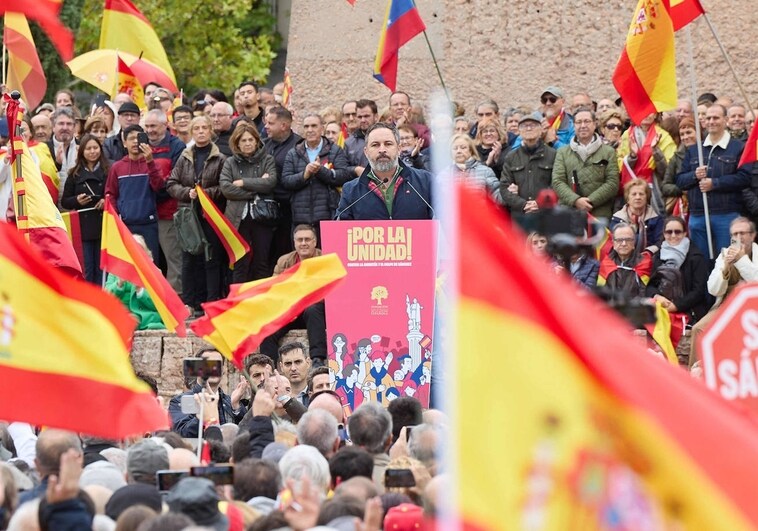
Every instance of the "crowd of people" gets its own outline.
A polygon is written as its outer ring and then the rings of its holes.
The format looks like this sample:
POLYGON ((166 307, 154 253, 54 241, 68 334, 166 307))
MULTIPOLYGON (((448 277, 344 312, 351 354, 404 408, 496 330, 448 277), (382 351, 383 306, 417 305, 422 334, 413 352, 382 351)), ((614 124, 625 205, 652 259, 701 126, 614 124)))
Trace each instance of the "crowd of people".
MULTIPOLYGON (((622 101, 579 93, 569 98, 560 87, 547 86, 533 106, 502 110, 495 100, 483 100, 470 112, 451 101, 452 116, 427 121, 424 105, 398 90, 385 103, 361 98, 294 117, 281 103, 281 84, 269 89, 244 81, 230 98, 221 90, 202 90, 186 103, 155 83, 145 87, 146 110, 125 94, 97 99, 83 113, 69 90, 58 91, 54 102, 29 111, 20 129, 59 208, 80 211, 86 281, 104 283, 99 266, 100 228, 105 200, 109 201, 196 317, 203 303, 225 297, 231 284, 269 277, 321 253, 319 245, 323 220, 405 220, 434 218, 431 149, 443 149, 451 162, 442 170, 464 185, 475 187, 515 218, 528 218, 544 210, 546 191, 565 209, 609 222, 608 242, 596 249, 557 254, 555 234, 531 232, 526 250, 589 289, 604 287, 623 297, 655 300, 696 337, 735 285, 758 278, 758 251, 754 219, 758 214, 758 183, 751 164, 738 165, 755 113, 727 97, 701 94, 696 108, 685 98, 670 112, 650 114, 637 125, 628 118, 622 101), (201 212, 196 189, 198 184, 253 249, 230 269, 224 246, 201 212), (175 216, 188 210, 196 214, 205 240, 199 252, 180 243, 175 216), (451 140, 435 139, 435 132, 448 126, 451 140)), ((170 400, 171 431, 129 441, 107 441, 56 430, 37 431, 15 422, 0 430, 3 496, 0 523, 10 529, 181 529, 194 524, 218 529, 357 528, 410 529, 435 516, 436 493, 448 478, 435 453, 448 425, 444 415, 411 397, 396 398, 386 409, 368 400, 352 412, 333 386, 328 367, 323 303, 316 303, 271 337, 245 363, 251 379, 224 391, 219 378, 188 380, 186 391, 170 400), (233 463, 233 479, 203 468, 193 445, 200 436, 208 443, 211 463, 233 463), (279 344, 293 326, 307 329, 308 344, 279 344), (187 410, 191 402, 203 404, 202 413, 187 410)), ((150 315, 149 299, 114 278, 106 283, 147 327, 160 326, 150 315)), ((0 219, 13 221, 8 165, 0 173, 0 219)), ((698 365, 695 340, 681 364, 698 365)), ((222 356, 212 348, 197 354, 211 360, 222 356)))

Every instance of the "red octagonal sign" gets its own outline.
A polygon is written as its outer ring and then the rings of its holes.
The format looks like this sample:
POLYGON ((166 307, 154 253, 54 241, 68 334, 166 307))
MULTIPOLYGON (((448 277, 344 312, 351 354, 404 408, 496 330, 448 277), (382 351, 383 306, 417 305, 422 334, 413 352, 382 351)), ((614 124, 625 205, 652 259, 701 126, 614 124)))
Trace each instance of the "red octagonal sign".
POLYGON ((740 402, 758 412, 758 332, 758 283, 748 283, 737 288, 723 305, 700 339, 699 350, 702 361, 706 385, 717 392, 727 400, 740 402))

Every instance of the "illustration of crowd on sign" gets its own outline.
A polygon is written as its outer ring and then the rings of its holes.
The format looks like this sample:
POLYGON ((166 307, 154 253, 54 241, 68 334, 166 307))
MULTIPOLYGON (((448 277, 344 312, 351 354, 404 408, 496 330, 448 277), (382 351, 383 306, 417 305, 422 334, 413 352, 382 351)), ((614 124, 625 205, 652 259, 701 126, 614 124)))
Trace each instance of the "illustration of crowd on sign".
POLYGON ((331 339, 329 368, 336 391, 341 397, 346 411, 351 412, 367 400, 377 401, 386 406, 393 400, 401 396, 415 397, 424 405, 428 405, 431 373, 432 339, 422 331, 421 317, 423 307, 417 299, 406 295, 406 311, 408 318, 408 332, 404 340, 397 340, 377 334, 361 338, 350 344, 347 337, 343 332, 334 333, 331 339))

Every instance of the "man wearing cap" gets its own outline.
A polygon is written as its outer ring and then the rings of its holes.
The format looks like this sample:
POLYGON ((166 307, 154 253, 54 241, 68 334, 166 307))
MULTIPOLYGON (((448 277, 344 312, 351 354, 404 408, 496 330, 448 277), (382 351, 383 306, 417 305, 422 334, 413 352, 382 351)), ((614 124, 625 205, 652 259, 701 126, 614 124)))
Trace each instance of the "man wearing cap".
POLYGON ((121 132, 106 139, 103 145, 103 149, 108 160, 113 163, 121 159, 127 155, 127 150, 124 143, 124 131, 131 125, 138 125, 140 118, 140 109, 135 103, 128 101, 120 106, 118 112, 118 120, 121 132))
POLYGON ((557 151, 542 140, 542 122, 544 118, 541 113, 536 112, 523 116, 519 121, 518 128, 522 144, 511 151, 505 156, 501 178, 501 194, 505 205, 514 213, 528 213, 538 211, 538 206, 536 200, 540 191, 551 187, 552 171, 557 151))
POLYGON ((126 479, 128 484, 132 484, 139 483, 154 486, 156 486, 156 475, 159 470, 168 470, 170 466, 168 452, 166 448, 150 439, 145 439, 133 445, 127 450, 126 473, 126 479))
POLYGON ((545 134, 544 141, 549 145, 556 149, 569 144, 570 140, 574 134, 573 117, 564 109, 565 97, 563 90, 556 86, 549 86, 543 92, 541 96, 541 110, 544 116, 542 124, 545 134))
POLYGON ((199 477, 187 477, 180 480, 171 490, 166 498, 166 502, 169 508, 170 512, 184 514, 193 520, 197 525, 220 531, 227 531, 229 527, 229 519, 221 513, 218 506, 220 498, 212 481, 208 479, 199 477))

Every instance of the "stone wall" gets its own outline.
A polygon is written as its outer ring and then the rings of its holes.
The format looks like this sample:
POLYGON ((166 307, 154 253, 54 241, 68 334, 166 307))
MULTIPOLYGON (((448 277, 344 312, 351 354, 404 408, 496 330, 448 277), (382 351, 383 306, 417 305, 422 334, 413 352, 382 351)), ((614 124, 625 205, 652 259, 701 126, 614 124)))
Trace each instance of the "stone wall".
MULTIPOLYGON (((446 84, 454 99, 464 105, 469 117, 473 117, 475 102, 491 96, 503 107, 521 105, 536 106, 544 86, 558 84, 570 94, 587 90, 596 99, 616 95, 611 83, 611 75, 624 43, 636 0, 556 0, 551 2, 527 0, 416 0, 446 84)), ((354 8, 343 0, 292 0, 287 63, 294 84, 293 105, 297 115, 360 97, 374 98, 381 106, 387 105, 389 90, 372 78, 374 56, 388 0, 357 0, 354 8)), ((731 57, 753 105, 758 107, 758 70, 752 68, 758 42, 751 37, 758 21, 755 0, 701 0, 731 57)), ((742 102, 737 86, 702 16, 691 25, 699 92, 711 91, 717 94, 729 94, 742 102)), ((400 51, 398 88, 422 99, 440 85, 423 36, 418 36, 400 51)), ((690 85, 686 64, 687 50, 685 31, 677 33, 679 93, 686 95, 690 85)))

